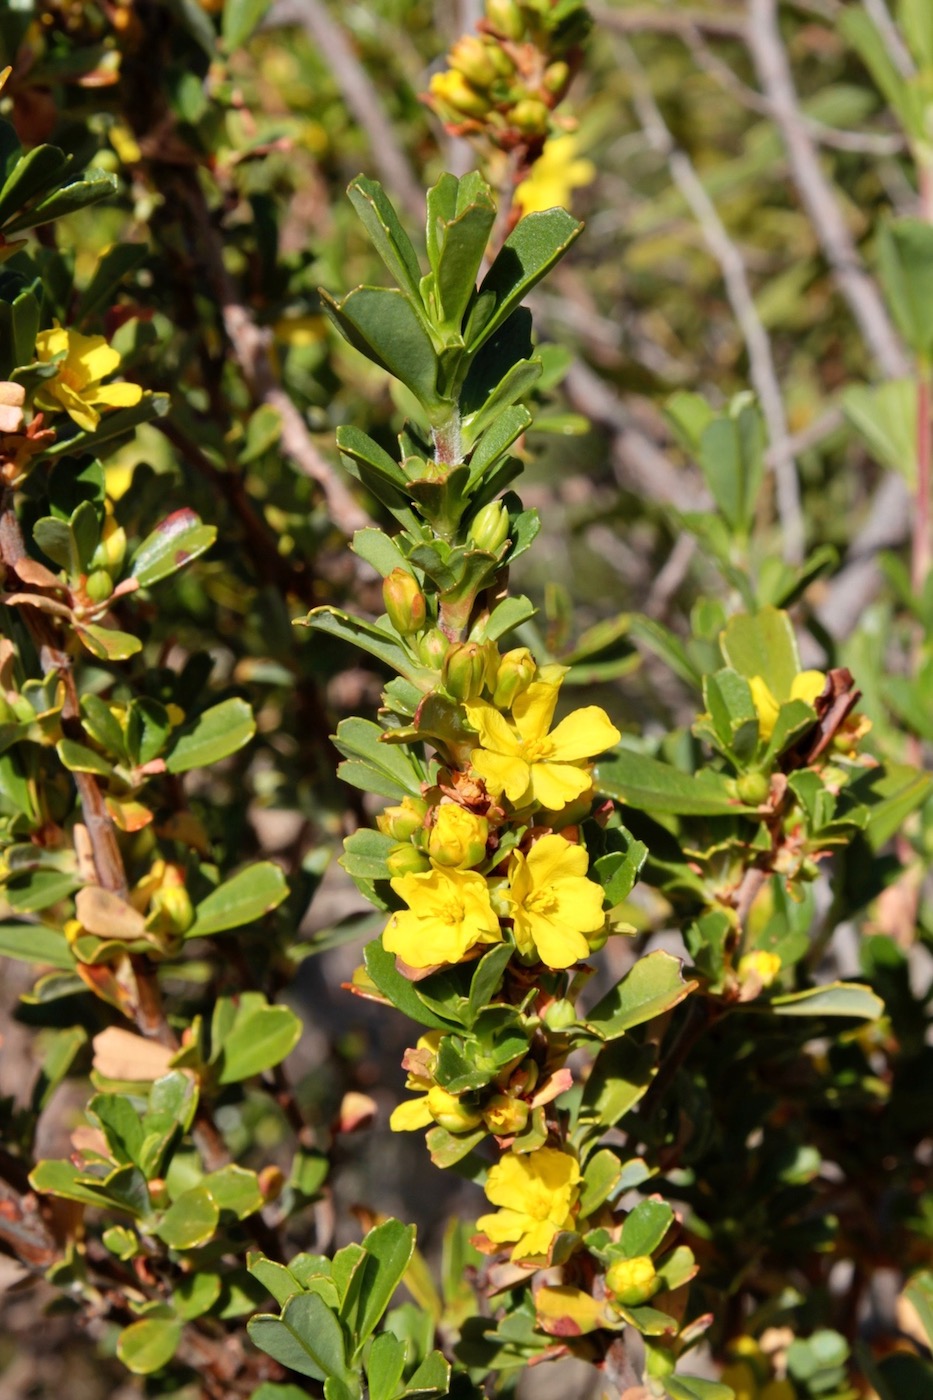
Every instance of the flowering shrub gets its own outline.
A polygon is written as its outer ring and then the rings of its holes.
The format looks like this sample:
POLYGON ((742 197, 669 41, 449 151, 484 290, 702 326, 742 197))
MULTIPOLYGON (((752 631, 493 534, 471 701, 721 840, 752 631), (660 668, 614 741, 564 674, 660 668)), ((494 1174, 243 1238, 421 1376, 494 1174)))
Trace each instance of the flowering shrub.
MULTIPOLYGON (((360 174, 347 191, 372 253, 329 206, 337 231, 315 268, 289 226, 309 151, 340 164, 358 133, 332 105, 296 119, 275 6, 227 0, 223 4, 18 6, 0 20, 6 76, 0 195, 0 606, 0 955, 26 969, 18 1019, 35 1032, 33 1083, 0 1102, 0 1244, 21 1268, 60 1289, 98 1348, 156 1394, 347 1400, 510 1394, 525 1367, 575 1356, 623 1400, 900 1400, 930 1387, 931 1317, 927 1007, 908 948, 927 935, 922 862, 928 839, 929 327, 921 315, 930 224, 896 221, 879 236, 881 274, 894 322, 918 361, 915 382, 860 389, 847 411, 883 460, 906 402, 918 434, 910 572, 892 555, 887 575, 907 614, 899 671, 881 686, 866 642, 843 655, 815 618, 810 591, 836 560, 823 544, 775 555, 770 474, 788 449, 747 391, 715 406, 681 389, 665 406, 670 428, 702 487, 673 514, 677 533, 700 544, 703 590, 677 628, 646 611, 604 616, 576 640, 553 578, 537 607, 532 563, 555 524, 516 492, 568 362, 534 337, 528 300, 587 234, 562 203, 594 177, 561 104, 584 65, 591 20, 578 0, 488 0, 476 33, 458 37, 409 122, 440 118, 484 168, 436 178, 427 191, 424 242, 379 181, 360 174), (444 1172, 465 1182, 472 1218, 451 1221, 439 1261, 384 1204, 385 1172, 366 1182, 357 1231, 335 1216, 346 1158, 384 1104, 347 1035, 323 1063, 338 1092, 291 1078, 319 1013, 299 989, 303 962, 353 943, 363 957, 342 993, 341 1024, 367 1001, 382 1024, 402 1026, 407 1093, 387 1117, 421 1184, 444 1172), (640 664, 634 641, 681 686, 680 721, 636 721, 612 683, 640 664), (298 928, 341 836, 340 868, 368 906, 309 938, 298 928), (895 1321, 862 1326, 873 1287, 894 1269, 902 1299, 895 1321), (270 813, 298 818, 278 845, 270 813), (326 454, 333 426, 344 474, 326 454)), ((933 59, 916 7, 904 6, 895 50, 921 72, 905 89, 866 17, 847 16, 839 31, 870 66, 922 164, 924 83, 933 59)), ((626 71, 646 130, 696 197, 688 175, 630 49, 626 71)), ((358 95, 358 59, 315 3, 312 51, 358 95)))

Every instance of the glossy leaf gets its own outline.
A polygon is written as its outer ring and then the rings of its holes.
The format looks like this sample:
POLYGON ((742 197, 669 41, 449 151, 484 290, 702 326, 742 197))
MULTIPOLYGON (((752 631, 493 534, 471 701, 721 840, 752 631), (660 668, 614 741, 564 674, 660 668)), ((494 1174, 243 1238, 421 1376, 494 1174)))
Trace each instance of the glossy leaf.
POLYGON ((117 1355, 128 1370, 137 1375, 149 1375, 160 1370, 172 1360, 181 1337, 182 1323, 170 1317, 146 1317, 130 1324, 122 1330, 117 1340, 117 1355))
POLYGON ((239 928, 256 921, 281 904, 288 895, 288 887, 280 866, 269 860, 246 867, 221 885, 196 906, 194 922, 185 934, 186 938, 203 937, 239 928))
POLYGON ((754 811, 733 796, 725 776, 710 770, 689 774, 651 757, 623 748, 610 757, 602 759, 595 765, 594 778, 598 790, 637 810, 680 815, 733 815, 754 811))
POLYGON ((177 731, 166 759, 166 768, 176 775, 197 767, 206 767, 232 755, 250 741, 255 733, 256 723, 250 704, 237 697, 232 697, 204 711, 177 731))
POLYGON ((331 1375, 347 1379, 344 1336, 339 1321, 318 1295, 310 1293, 295 1296, 285 1306, 280 1317, 264 1314, 253 1316, 247 1325, 253 1343, 287 1368, 319 1382, 331 1375))
POLYGON ((630 970, 586 1016, 586 1028, 604 1040, 611 1040, 669 1010, 678 1004, 697 987, 695 982, 683 982, 682 961, 660 949, 639 959, 630 970))
POLYGON ((183 507, 165 518, 137 549, 131 562, 130 574, 137 579, 140 587, 146 588, 172 575, 208 549, 215 541, 217 534, 216 526, 204 525, 193 510, 183 507))
POLYGON ((853 1017, 858 1019, 877 1020, 884 1012, 884 1002, 868 987, 857 983, 833 982, 802 991, 773 998, 769 1006, 776 1014, 784 1016, 808 1016, 812 1015, 853 1017))

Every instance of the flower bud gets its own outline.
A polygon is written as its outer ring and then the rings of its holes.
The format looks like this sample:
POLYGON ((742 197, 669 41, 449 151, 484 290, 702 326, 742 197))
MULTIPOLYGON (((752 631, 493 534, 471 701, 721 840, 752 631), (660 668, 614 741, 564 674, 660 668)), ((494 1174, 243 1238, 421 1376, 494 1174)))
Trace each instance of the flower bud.
POLYGON ((521 1096, 530 1095, 534 1090, 538 1082, 540 1071, 537 1062, 530 1056, 521 1061, 508 1080, 508 1087, 511 1092, 512 1096, 521 1096))
POLYGON ((439 670, 450 644, 448 639, 440 629, 435 627, 428 630, 419 640, 418 649, 419 658, 425 666, 439 670))
POLYGON ((522 1100, 503 1094, 493 1096, 485 1105, 483 1111, 483 1119, 488 1130, 499 1137, 511 1136, 521 1132, 526 1126, 530 1112, 529 1105, 522 1100))
POLYGON ((770 780, 762 771, 753 770, 740 775, 736 782, 736 789, 737 795, 743 803, 756 807, 767 801, 770 793, 770 780))
POLYGON ((492 57, 493 51, 498 51, 497 46, 486 44, 475 34, 461 36, 453 45, 448 55, 448 62, 451 68, 462 73, 469 82, 479 88, 488 88, 500 75, 498 67, 492 57))
POLYGON ((660 1288, 661 1284, 650 1256, 638 1256, 633 1258, 616 1259, 610 1266, 606 1274, 606 1286, 614 1296, 616 1302, 624 1306, 636 1306, 646 1303, 660 1288))
POLYGON ((423 630, 426 620, 426 599, 414 576, 405 569, 400 567, 393 570, 383 582, 383 599, 386 613, 395 630, 403 637, 423 630))
POLYGON ((545 134, 548 129, 550 121, 550 113, 546 104, 539 99, 529 97, 517 102, 509 114, 511 124, 524 134, 533 136, 545 134))
POLYGON ((760 982, 762 988, 766 988, 772 985, 781 970, 782 960, 778 954, 764 950, 755 950, 741 957, 737 969, 739 978, 742 982, 755 978, 760 982))
POLYGON ((427 856, 415 846, 409 843, 401 843, 390 852, 385 860, 390 876, 396 877, 408 874, 421 873, 429 869, 430 865, 427 856))
POLYGON ((434 863, 449 868, 468 869, 480 863, 485 857, 489 830, 486 818, 473 813, 455 803, 444 802, 438 807, 435 824, 429 830, 427 844, 428 855, 434 863))
POLYGON ((432 75, 428 90, 438 103, 449 111, 454 118, 467 117, 482 118, 488 110, 489 104, 487 98, 470 84, 461 72, 451 69, 432 75))
POLYGON ((427 1108, 438 1125, 453 1133, 459 1133, 471 1131, 478 1127, 482 1121, 482 1113, 477 1109, 469 1107, 457 1097, 438 1085, 434 1085, 427 1093, 427 1108))
POLYGON ((17 716, 13 707, 8 701, 4 695, 0 693, 0 725, 9 724, 15 724, 17 721, 17 716))
POLYGON ((603 949, 608 941, 610 931, 607 923, 601 929, 584 934, 591 954, 595 954, 603 949))
POLYGON ((125 532, 114 516, 109 515, 104 518, 100 540, 90 561, 91 569, 106 569, 114 576, 120 573, 125 557, 127 541, 125 532))
POLYGON ((485 10, 487 22, 507 39, 520 40, 524 34, 525 24, 524 17, 516 0, 486 0, 485 10))
POLYGON ((535 677, 536 671, 536 664, 531 652, 526 648, 522 647, 511 650, 503 655, 500 659, 493 692, 493 704, 500 710, 510 709, 517 697, 525 691, 535 677))
POLYGON ((92 571, 87 577, 85 583, 85 592, 88 599, 94 603, 104 603, 113 593, 113 580, 111 575, 104 567, 92 571))
POLYGON ((547 67, 544 74, 543 84, 547 92, 553 95, 561 94, 567 86, 571 75, 569 65, 563 61, 557 61, 547 67))
POLYGON ((274 1165, 268 1165, 260 1170, 258 1174, 258 1186, 266 1203, 274 1201, 280 1196, 285 1184, 285 1176, 281 1169, 274 1165))
POLYGON ((453 643, 447 652, 442 665, 442 683, 448 694, 456 700, 469 701, 479 697, 484 685, 489 654, 484 646, 475 642, 453 643))
POLYGON ((577 1023, 577 1014, 573 1003, 567 999, 561 998, 550 1003, 543 1015, 543 1020, 550 1030, 557 1032, 566 1030, 577 1023))
POLYGON ((488 503, 477 512, 470 523, 468 530, 468 540, 476 548, 495 555, 508 538, 510 523, 507 509, 501 501, 497 500, 488 503))
POLYGON ((150 901, 148 917, 146 921, 148 930, 157 933, 179 935, 185 933, 194 921, 194 910, 188 891, 182 883, 165 883, 155 890, 150 901))
POLYGON ((399 842, 406 842, 424 827, 424 819, 428 810, 428 804, 424 799, 405 796, 399 805, 388 807, 375 818, 378 830, 399 842))

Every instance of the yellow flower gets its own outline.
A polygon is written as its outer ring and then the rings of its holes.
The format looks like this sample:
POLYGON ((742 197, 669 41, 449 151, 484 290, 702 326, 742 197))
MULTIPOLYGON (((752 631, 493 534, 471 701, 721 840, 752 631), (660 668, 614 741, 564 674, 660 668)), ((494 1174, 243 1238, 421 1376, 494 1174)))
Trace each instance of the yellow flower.
POLYGON ((762 988, 770 987, 780 972, 782 964, 780 956, 773 952, 762 950, 754 950, 740 958, 737 969, 740 981, 754 978, 758 980, 762 988))
POLYGON ((550 138, 529 177, 520 183, 515 192, 515 201, 524 215, 560 206, 569 207, 573 189, 590 184, 596 178, 597 168, 591 160, 578 157, 578 141, 576 136, 570 134, 550 138))
POLYGON ((469 722, 479 734, 480 746, 471 751, 471 764, 494 796, 504 794, 516 808, 534 802, 551 811, 559 811, 591 789, 591 780, 585 765, 588 760, 620 739, 620 734, 600 707, 591 706, 572 712, 549 733, 560 687, 547 681, 536 681, 517 697, 512 708, 512 724, 493 706, 483 701, 465 706, 469 722))
MULTIPOLYGON (((761 676, 754 676, 749 681, 753 702, 758 715, 760 738, 766 741, 770 739, 776 724, 781 704, 761 676)), ((801 699, 812 706, 825 687, 825 675, 817 670, 808 670, 799 673, 794 677, 787 700, 801 699)))
POLYGON ((401 875, 390 880, 391 888, 408 904, 409 909, 394 914, 387 925, 383 938, 384 947, 413 968, 424 968, 440 964, 460 962, 475 945, 500 942, 502 934, 498 919, 492 908, 485 879, 477 873, 435 868, 426 872, 401 875))
POLYGON ((441 1032, 433 1030, 420 1037, 414 1050, 407 1050, 402 1065, 407 1069, 406 1088, 420 1090, 422 1096, 400 1103, 390 1115, 390 1128, 394 1131, 408 1131, 423 1128, 435 1120, 427 1104, 427 1095, 434 1085, 432 1073, 436 1061, 441 1032))
POLYGON ((64 410, 83 430, 93 431, 101 420, 95 406, 114 407, 128 407, 137 404, 142 398, 141 386, 124 382, 101 384, 104 377, 114 372, 120 364, 120 355, 100 336, 85 336, 76 331, 57 326, 51 330, 39 332, 36 344, 39 361, 46 364, 64 352, 64 359, 58 363, 54 377, 43 381, 35 400, 39 407, 48 411, 64 410))
POLYGON ((589 859, 584 848, 553 834, 539 839, 526 856, 519 851, 513 852, 509 867, 509 889, 505 896, 511 906, 515 939, 519 952, 526 957, 537 955, 546 966, 556 969, 566 968, 589 955, 590 946, 585 934, 595 932, 604 925, 603 892, 599 885, 585 877, 589 859))
POLYGON ((473 813, 456 803, 443 802, 436 810, 435 822, 428 832, 427 848, 430 859, 437 865, 465 869, 479 864, 485 857, 489 828, 487 819, 473 813))
POLYGON ((530 1257, 546 1256, 554 1238, 559 1231, 573 1228, 573 1210, 579 1195, 580 1171, 576 1159, 557 1149, 544 1147, 525 1155, 508 1154, 489 1171, 485 1187, 487 1198, 500 1209, 477 1220, 477 1226, 494 1244, 512 1244, 511 1259, 515 1261, 530 1257))

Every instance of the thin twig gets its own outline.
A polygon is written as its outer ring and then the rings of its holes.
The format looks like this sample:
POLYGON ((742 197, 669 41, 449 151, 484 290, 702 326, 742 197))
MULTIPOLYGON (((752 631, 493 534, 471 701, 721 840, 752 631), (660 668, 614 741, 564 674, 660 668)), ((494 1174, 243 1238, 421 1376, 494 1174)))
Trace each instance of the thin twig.
POLYGON ((873 358, 886 376, 899 379, 909 373, 908 360, 876 284, 865 269, 843 215, 837 195, 821 169, 813 138, 803 121, 787 55, 777 25, 777 0, 750 0, 746 38, 762 91, 771 105, 773 116, 783 139, 797 189, 825 255, 873 358))
POLYGON ((675 143, 631 47, 622 41, 623 61, 631 79, 633 107, 652 147, 667 161, 673 180, 693 211, 709 248, 720 267, 725 287, 748 353, 750 377, 760 400, 770 439, 778 509, 782 530, 784 558, 797 563, 803 558, 805 534, 796 465, 788 446, 789 433, 778 377, 768 337, 755 306, 742 256, 732 241, 689 157, 675 143))
POLYGON ((424 216, 424 194, 410 162, 399 144, 371 80, 365 69, 356 56, 343 30, 330 14, 322 0, 279 0, 270 17, 271 22, 300 24, 317 45, 344 98, 347 106, 368 137, 374 164, 387 191, 399 201, 412 218, 421 221, 424 216))
POLYGON ((178 182, 186 197, 199 237, 199 248, 220 309, 224 327, 236 361, 254 398, 276 410, 281 422, 281 447, 285 454, 300 471, 319 485, 326 501, 330 517, 339 530, 348 535, 368 524, 369 519, 331 465, 316 447, 300 413, 278 382, 272 367, 270 330, 257 325, 238 295, 224 262, 221 238, 211 218, 198 181, 183 171, 178 173, 178 182))
POLYGON ((888 55, 902 77, 911 79, 916 73, 916 67, 910 53, 890 15, 884 0, 863 0, 863 7, 874 23, 884 43, 888 55))

